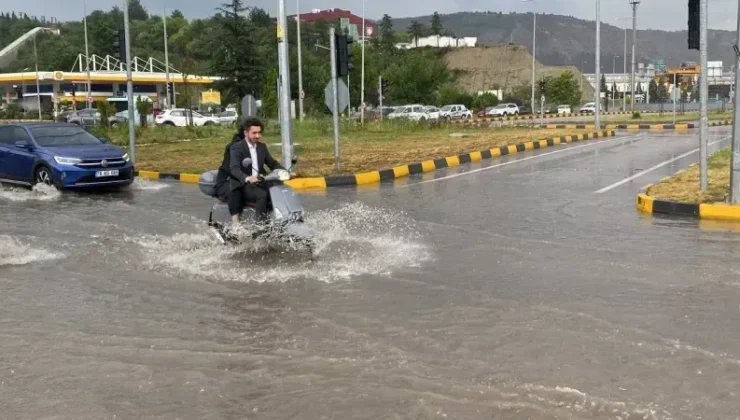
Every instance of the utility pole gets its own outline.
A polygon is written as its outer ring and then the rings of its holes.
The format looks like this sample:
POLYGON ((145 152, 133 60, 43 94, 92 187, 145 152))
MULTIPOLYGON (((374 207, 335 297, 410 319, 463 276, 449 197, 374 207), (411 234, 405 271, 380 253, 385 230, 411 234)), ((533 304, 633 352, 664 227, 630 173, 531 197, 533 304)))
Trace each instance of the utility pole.
POLYGON ((89 100, 91 93, 90 70, 89 68, 90 64, 88 41, 87 18, 86 7, 86 0, 83 4, 84 20, 84 30, 85 46, 86 68, 86 99, 87 109, 91 109, 91 104, 89 100))
POLYGON ((738 60, 740 57, 740 31, 740 1, 738 7, 737 36, 735 47, 735 51, 734 82, 733 119, 732 140, 732 146, 731 173, 729 199, 731 204, 740 204, 740 120, 740 107, 737 105, 740 100, 740 92, 738 88, 740 81, 740 71, 738 71, 738 60))
POLYGON ((300 4, 300 0, 296 0, 297 33, 297 50, 298 72, 299 103, 299 118, 302 122, 304 118, 304 97, 305 95, 303 87, 302 63, 301 36, 301 25, 300 4))
POLYGON ((677 84, 677 73, 674 72, 673 89, 672 87, 673 99, 673 123, 675 126, 676 122, 676 104, 677 84))
POLYGON ((164 40, 165 63, 166 87, 166 107, 168 110, 171 106, 170 99, 170 74, 168 50, 168 41, 167 24, 167 20, 166 3, 164 7, 163 18, 164 40))
POLYGON ((38 60, 36 44, 36 36, 35 34, 33 39, 34 51, 35 62, 36 84, 36 90, 38 113, 38 118, 40 122, 42 118, 40 92, 39 79, 38 64, 38 60))
POLYGON ((631 111, 634 112, 635 98, 635 82, 636 60, 635 52, 636 44, 636 35, 637 13, 637 7, 641 0, 629 0, 633 10, 633 37, 632 46, 631 69, 630 89, 631 93, 631 111))
POLYGON ((536 19, 537 13, 533 12, 534 17, 533 20, 533 34, 532 57, 532 79, 531 102, 531 106, 532 112, 534 112, 535 106, 535 65, 536 61, 535 57, 536 53, 536 19))
POLYGON ((129 0, 125 0, 124 5, 124 23, 126 60, 125 58, 126 71, 128 108, 129 145, 130 149, 129 155, 131 162, 135 164, 135 121, 133 93, 132 71, 131 68, 131 51, 129 15, 129 0))
POLYGON ((382 76, 379 76, 378 85, 379 104, 380 120, 383 121, 383 95, 382 80, 382 76))
POLYGON ((279 0, 278 23, 277 31, 278 43, 280 92, 279 99, 281 135, 282 145, 282 158, 284 167, 289 169, 292 165, 292 140, 290 88, 290 72, 288 51, 287 24, 285 0, 279 0))
POLYGON ((365 44, 366 38, 365 15, 365 0, 362 0, 362 22, 361 39, 362 43, 361 50, 362 61, 361 78, 361 123, 364 124, 365 112, 365 44))
POLYGON ((596 130, 600 130, 601 95, 601 80, 600 57, 600 0, 596 0, 596 69, 595 110, 595 126, 596 130))
POLYGON ((338 97, 337 68, 336 45, 335 27, 330 27, 330 53, 331 79, 333 95, 332 108, 334 136, 334 148, 335 170, 340 171, 341 166, 340 159, 339 136, 339 112, 338 97))
MULTIPOLYGON (((706 191, 708 186, 708 170, 707 166, 708 140, 708 119, 707 115, 708 93, 708 60, 707 53, 708 41, 707 37, 708 29, 708 0, 701 0, 700 11, 700 66, 701 70, 700 75, 700 157, 701 161, 700 170, 700 183, 701 191, 706 191)), ((736 103, 734 108, 738 108, 736 103)))

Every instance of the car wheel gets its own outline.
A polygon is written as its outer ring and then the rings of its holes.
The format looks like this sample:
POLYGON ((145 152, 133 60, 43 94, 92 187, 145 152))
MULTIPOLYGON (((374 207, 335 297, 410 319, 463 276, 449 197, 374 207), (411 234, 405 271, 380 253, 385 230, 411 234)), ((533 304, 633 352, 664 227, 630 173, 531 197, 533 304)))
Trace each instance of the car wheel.
POLYGON ((41 166, 36 169, 34 180, 34 184, 40 184, 53 185, 53 180, 52 176, 51 171, 47 166, 41 166))
POLYGON ((211 126, 216 124, 210 121, 207 122, 206 123, 205 121, 204 126, 211 126))
POLYGON ((514 115, 517 116, 519 115, 519 112, 517 111, 515 111, 514 115))
POLYGON ((110 126, 112 127, 110 128, 116 128, 120 125, 119 124, 118 122, 112 122, 110 126))

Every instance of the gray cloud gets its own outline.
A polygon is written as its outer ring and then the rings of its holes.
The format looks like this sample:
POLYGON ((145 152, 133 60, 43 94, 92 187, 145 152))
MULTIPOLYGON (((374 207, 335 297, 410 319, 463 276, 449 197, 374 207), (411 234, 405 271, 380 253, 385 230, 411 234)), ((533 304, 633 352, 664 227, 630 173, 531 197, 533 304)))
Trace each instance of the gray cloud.
MULTIPOLYGON (((533 0, 527 3, 517 0, 427 0, 423 2, 408 0, 366 0, 366 16, 375 20, 386 13, 394 17, 405 17, 431 14, 435 11, 446 13, 465 11, 537 12, 541 13, 569 15, 590 20, 595 19, 595 0, 533 0)), ((687 0, 642 0, 638 15, 638 28, 681 30, 686 28, 687 14, 687 0)), ((44 0, 26 0, 11 7, 5 6, 4 11, 24 12, 30 15, 52 17, 62 20, 79 19, 83 14, 84 0, 68 0, 63 2, 44 0)), ((188 17, 202 17, 211 15, 222 1, 206 0, 186 2, 176 2, 172 0, 142 0, 142 4, 152 13, 160 14, 165 4, 170 9, 178 8, 188 17)), ((710 28, 733 30, 736 28, 737 0, 710 0, 710 28)), ((616 17, 631 17, 630 0, 601 0, 601 10, 602 22, 619 26, 632 25, 630 20, 616 21, 616 17)), ((362 0, 301 0, 301 8, 304 12, 316 8, 338 7, 351 10, 360 16, 362 9, 362 0)), ((115 5, 122 5, 124 0, 87 0, 88 9, 109 9, 115 5)), ((274 15, 277 10, 277 0, 255 0, 246 2, 250 6, 262 7, 274 15)), ((287 0, 287 11, 292 14, 296 9, 296 0, 287 0)))

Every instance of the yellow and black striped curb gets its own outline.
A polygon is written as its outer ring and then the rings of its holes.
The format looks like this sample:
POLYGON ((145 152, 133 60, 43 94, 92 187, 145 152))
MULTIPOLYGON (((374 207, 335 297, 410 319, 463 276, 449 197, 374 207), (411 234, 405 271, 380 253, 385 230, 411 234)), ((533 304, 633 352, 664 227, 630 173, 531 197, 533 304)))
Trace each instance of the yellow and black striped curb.
POLYGON ((740 221, 740 206, 723 203, 705 203, 701 204, 685 203, 659 199, 653 197, 647 194, 648 189, 653 185, 651 184, 644 187, 637 196, 636 206, 637 210, 644 213, 665 215, 670 216, 712 220, 740 221))
MULTIPOLYGON (((675 124, 610 124, 602 125, 602 128, 609 129, 642 130, 683 130, 700 128, 700 124, 690 123, 679 123, 675 124)), ((546 125, 540 125, 539 128, 554 129, 587 129, 596 127, 592 124, 548 124, 546 125)), ((713 122, 710 122, 708 126, 712 127, 732 125, 732 121, 717 121, 713 122)))
MULTIPOLYGON (((615 136, 615 131, 600 131, 589 133, 556 137, 497 147, 490 149, 436 159, 432 159, 412 164, 404 165, 382 170, 356 174, 320 177, 296 178, 285 183, 295 189, 324 189, 337 186, 353 186, 371 184, 380 182, 433 171, 438 169, 454 167, 466 163, 476 162, 485 159, 555 146, 556 145, 588 140, 615 136)), ((199 179, 199 174, 173 173, 138 170, 135 175, 144 178, 162 180, 175 180, 186 183, 197 183, 199 179)))
MULTIPOLYGON (((496 122, 522 120, 529 120, 542 119, 543 117, 539 115, 525 115, 527 116, 503 117, 479 117, 468 119, 451 120, 451 123, 456 124, 474 124, 484 122, 496 122)), ((593 116, 593 113, 572 113, 568 114, 548 114, 544 115, 544 119, 550 119, 585 116, 593 116)), ((623 112, 611 112, 601 113, 601 115, 633 115, 633 112, 623 112)), ((658 111, 646 111, 639 114, 645 114, 658 113, 658 111)))

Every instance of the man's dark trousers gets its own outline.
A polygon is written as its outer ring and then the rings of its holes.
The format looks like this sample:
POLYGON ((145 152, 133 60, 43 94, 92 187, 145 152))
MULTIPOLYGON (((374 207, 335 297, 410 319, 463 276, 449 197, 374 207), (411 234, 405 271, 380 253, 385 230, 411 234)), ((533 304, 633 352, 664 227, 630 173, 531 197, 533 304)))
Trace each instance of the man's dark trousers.
POLYGON ((245 201, 255 203, 256 221, 263 221, 267 220, 269 199, 268 191, 264 188, 254 184, 248 184, 243 187, 232 190, 229 196, 228 205, 231 216, 232 215, 240 214, 244 207, 245 201))

